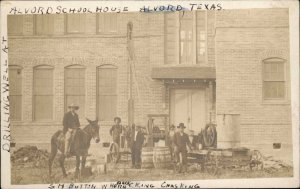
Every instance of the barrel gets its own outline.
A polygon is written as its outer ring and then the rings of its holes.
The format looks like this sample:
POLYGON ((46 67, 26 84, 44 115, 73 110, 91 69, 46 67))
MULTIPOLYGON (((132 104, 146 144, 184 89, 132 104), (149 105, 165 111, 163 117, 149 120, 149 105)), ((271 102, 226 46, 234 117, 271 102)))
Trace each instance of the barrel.
POLYGON ((145 168, 152 168, 154 167, 153 162, 153 147, 143 147, 142 150, 141 158, 142 162, 142 166, 140 167, 145 168))
POLYGON ((169 151, 169 147, 155 147, 153 150, 153 159, 154 167, 158 169, 167 169, 171 167, 172 166, 170 150, 169 151))

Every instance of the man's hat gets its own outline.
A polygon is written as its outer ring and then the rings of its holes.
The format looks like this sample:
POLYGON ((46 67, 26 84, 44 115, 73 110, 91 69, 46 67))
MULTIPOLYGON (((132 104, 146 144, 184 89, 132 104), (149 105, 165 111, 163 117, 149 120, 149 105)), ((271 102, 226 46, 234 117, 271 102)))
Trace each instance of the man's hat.
POLYGON ((169 128, 170 129, 174 129, 176 127, 172 124, 169 128))
POLYGON ((79 109, 79 106, 75 105, 73 104, 75 103, 71 103, 68 107, 69 108, 73 108, 77 110, 79 109))
POLYGON ((121 122, 121 118, 120 117, 116 117, 115 116, 114 121, 119 120, 119 122, 121 122))
POLYGON ((186 128, 184 124, 185 123, 181 123, 176 127, 178 128, 183 127, 181 128, 186 128))

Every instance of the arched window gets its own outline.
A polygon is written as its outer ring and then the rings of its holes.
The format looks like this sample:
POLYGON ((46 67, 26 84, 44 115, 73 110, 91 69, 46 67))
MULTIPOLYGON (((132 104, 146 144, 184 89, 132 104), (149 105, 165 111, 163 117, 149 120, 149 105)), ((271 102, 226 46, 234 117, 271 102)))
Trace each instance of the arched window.
POLYGON ((9 89, 10 109, 10 118, 13 120, 21 120, 22 118, 22 67, 13 65, 9 66, 9 89))
POLYGON ((113 119, 117 114, 117 67, 116 67, 112 65, 104 65, 97 68, 97 112, 98 118, 102 121, 112 121, 113 119))
POLYGON ((85 116, 85 67, 81 65, 72 65, 65 68, 65 111, 68 111, 68 105, 72 103, 76 104, 80 107, 78 111, 79 116, 81 117, 85 116))
POLYGON ((53 120, 53 67, 51 66, 46 65, 42 65, 34 68, 34 72, 33 95, 33 112, 34 120, 39 121, 48 121, 53 120))
POLYGON ((270 58, 263 60, 263 98, 266 99, 284 99, 286 95, 286 90, 285 69, 285 60, 280 58, 270 58))

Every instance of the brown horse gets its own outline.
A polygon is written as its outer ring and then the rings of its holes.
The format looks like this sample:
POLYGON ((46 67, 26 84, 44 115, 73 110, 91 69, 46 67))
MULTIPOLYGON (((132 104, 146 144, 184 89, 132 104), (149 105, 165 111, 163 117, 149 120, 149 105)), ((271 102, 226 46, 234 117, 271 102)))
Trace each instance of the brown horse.
MULTIPOLYGON (((81 164, 81 169, 82 171, 85 167, 86 158, 88 154, 88 150, 90 146, 90 142, 92 138, 94 139, 97 144, 100 140, 99 135, 99 131, 98 118, 94 121, 87 119, 89 123, 85 128, 81 129, 79 127, 75 133, 72 144, 71 143, 70 154, 72 156, 76 156, 76 165, 75 178, 78 178, 79 170, 80 162, 81 164), (80 157, 82 157, 81 162, 80 161, 80 157)), ((60 167, 61 167, 63 174, 64 177, 68 176, 67 175, 64 165, 65 158, 66 158, 63 152, 64 152, 64 136, 63 131, 59 130, 52 136, 51 141, 51 153, 49 159, 49 175, 51 178, 52 174, 52 165, 55 157, 58 151, 62 152, 62 153, 59 158, 60 167)))

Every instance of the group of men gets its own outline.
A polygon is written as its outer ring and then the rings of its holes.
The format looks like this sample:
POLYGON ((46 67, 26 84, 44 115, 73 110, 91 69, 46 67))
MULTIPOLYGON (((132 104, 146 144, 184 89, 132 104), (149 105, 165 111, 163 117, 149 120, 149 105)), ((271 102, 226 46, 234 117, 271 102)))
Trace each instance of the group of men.
MULTIPOLYGON (((169 146, 172 158, 177 164, 182 165, 182 172, 186 172, 187 158, 187 151, 188 153, 187 147, 192 151, 192 146, 188 136, 184 131, 185 127, 184 123, 180 123, 177 127, 179 131, 175 131, 175 127, 176 126, 172 125, 169 130, 169 146)), ((72 104, 67 107, 71 110, 65 114, 63 120, 63 132, 65 136, 65 147, 64 154, 68 157, 70 153, 70 144, 75 132, 80 126, 78 115, 75 111, 79 109, 79 106, 72 104)), ((144 141, 144 135, 142 131, 140 126, 133 125, 130 131, 130 142, 132 162, 132 168, 141 168, 141 154, 142 148, 144 141)), ((114 124, 110 130, 110 134, 113 138, 113 142, 117 144, 120 148, 120 137, 124 130, 123 126, 121 124, 121 117, 114 117, 114 124)))
MULTIPOLYGON (((175 131, 175 127, 173 124, 170 128, 169 135, 169 148, 171 153, 172 159, 174 162, 181 166, 180 168, 180 172, 187 172, 187 157, 188 151, 187 146, 191 152, 192 146, 188 135, 184 131, 185 127, 184 123, 180 123, 177 127, 179 131, 175 131)), ((140 126, 133 126, 130 135, 131 140, 130 144, 131 148, 132 166, 134 168, 141 168, 141 153, 144 141, 144 135, 142 131, 140 126)), ((121 123, 121 118, 117 117, 114 118, 115 123, 110 130, 110 133, 113 139, 113 142, 118 144, 120 147, 120 136, 123 132, 123 128, 120 123, 121 123)))
MULTIPOLYGON (((132 168, 140 168, 141 166, 141 152, 144 141, 144 135, 142 131, 141 132, 141 128, 142 127, 133 125, 131 129, 129 131, 130 144, 131 150, 132 168)), ((114 143, 118 144, 119 148, 120 146, 120 137, 123 132, 124 135, 124 128, 121 124, 121 118, 117 117, 115 117, 114 120, 115 124, 111 127, 110 132, 111 137, 112 135, 113 141, 114 143)))

